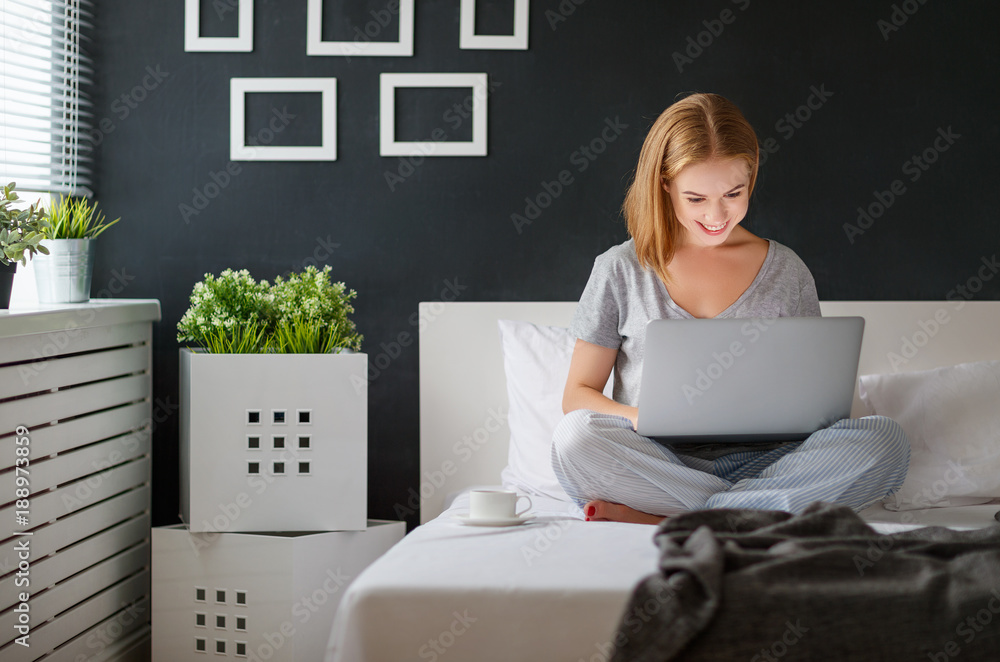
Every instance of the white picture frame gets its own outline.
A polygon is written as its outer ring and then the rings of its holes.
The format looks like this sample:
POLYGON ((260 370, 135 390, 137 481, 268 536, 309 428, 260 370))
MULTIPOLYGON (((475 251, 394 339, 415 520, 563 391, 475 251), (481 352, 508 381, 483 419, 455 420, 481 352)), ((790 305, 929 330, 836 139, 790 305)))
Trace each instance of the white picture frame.
POLYGON ((486 73, 381 73, 380 78, 380 156, 487 156, 487 116, 488 78, 486 73), (395 90, 402 87, 423 88, 471 88, 472 107, 471 118, 473 131, 471 141, 397 141, 395 135, 395 90))
POLYGON ((185 0, 185 52, 253 52, 253 0, 240 0, 238 10, 238 33, 236 37, 200 37, 200 5, 203 0, 185 0))
POLYGON ((514 0, 514 31, 512 35, 476 35, 475 27, 476 0, 461 0, 460 9, 460 49, 509 50, 528 50, 529 16, 529 0, 514 0))
POLYGON ((291 77, 287 78, 232 78, 230 93, 230 160, 235 161, 333 161, 337 159, 337 78, 301 78, 291 77), (245 144, 246 127, 245 94, 260 92, 290 92, 321 93, 321 144, 317 146, 296 146, 250 145, 245 144))
MULTIPOLYGON (((392 0, 399 8, 399 40, 394 42, 376 41, 322 41, 322 24, 323 0, 307 0, 307 37, 306 50, 307 56, 327 56, 350 57, 385 56, 408 57, 413 55, 415 0, 392 0)), ((377 26, 381 24, 373 20, 377 26)), ((370 37, 365 30, 365 36, 370 37)))

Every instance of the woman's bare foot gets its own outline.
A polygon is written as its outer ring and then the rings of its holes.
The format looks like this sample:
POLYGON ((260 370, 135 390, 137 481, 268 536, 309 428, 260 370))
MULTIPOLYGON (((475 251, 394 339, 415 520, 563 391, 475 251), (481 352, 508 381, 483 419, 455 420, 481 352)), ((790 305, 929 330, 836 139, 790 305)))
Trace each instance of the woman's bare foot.
POLYGON ((584 511, 587 521, 607 521, 648 524, 659 524, 665 517, 650 514, 632 508, 625 505, 598 500, 593 500, 586 504, 584 511))

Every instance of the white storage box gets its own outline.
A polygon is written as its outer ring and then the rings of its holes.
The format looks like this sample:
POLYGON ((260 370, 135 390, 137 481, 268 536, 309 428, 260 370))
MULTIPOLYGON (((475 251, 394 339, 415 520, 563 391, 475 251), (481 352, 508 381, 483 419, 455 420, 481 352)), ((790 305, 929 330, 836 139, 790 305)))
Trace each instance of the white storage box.
POLYGON ((405 523, 371 519, 365 531, 254 534, 248 533, 191 533, 182 525, 152 529, 152 658, 154 662, 175 662, 185 660, 232 658, 278 662, 312 662, 323 659, 336 609, 349 583, 366 567, 405 536, 405 523))
POLYGON ((192 532, 316 531, 364 530, 367 516, 367 355, 359 353, 325 354, 212 354, 180 349, 180 432, 181 514, 192 532))

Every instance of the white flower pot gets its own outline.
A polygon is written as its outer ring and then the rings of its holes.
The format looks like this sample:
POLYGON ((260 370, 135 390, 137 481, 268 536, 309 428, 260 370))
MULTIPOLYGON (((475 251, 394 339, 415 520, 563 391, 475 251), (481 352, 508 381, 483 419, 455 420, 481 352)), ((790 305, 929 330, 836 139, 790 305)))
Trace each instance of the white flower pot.
POLYGON ((214 354, 180 349, 180 458, 182 518, 192 532, 232 531, 237 532, 364 530, 367 516, 367 354, 214 354))
POLYGON ((152 529, 152 658, 154 662, 175 662, 185 660, 247 659, 274 662, 315 662, 323 659, 336 609, 349 583, 365 568, 404 536, 406 523, 371 520, 366 531, 283 534, 190 534, 184 526, 157 527, 152 529))

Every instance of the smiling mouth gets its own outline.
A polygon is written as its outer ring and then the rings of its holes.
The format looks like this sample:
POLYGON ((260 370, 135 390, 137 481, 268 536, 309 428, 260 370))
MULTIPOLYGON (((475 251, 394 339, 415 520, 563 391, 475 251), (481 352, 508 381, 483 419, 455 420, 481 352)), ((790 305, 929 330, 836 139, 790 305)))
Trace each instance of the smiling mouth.
POLYGON ((728 221, 718 225, 709 225, 704 223, 698 222, 698 223, 707 233, 712 234, 719 234, 723 232, 728 225, 728 221))

